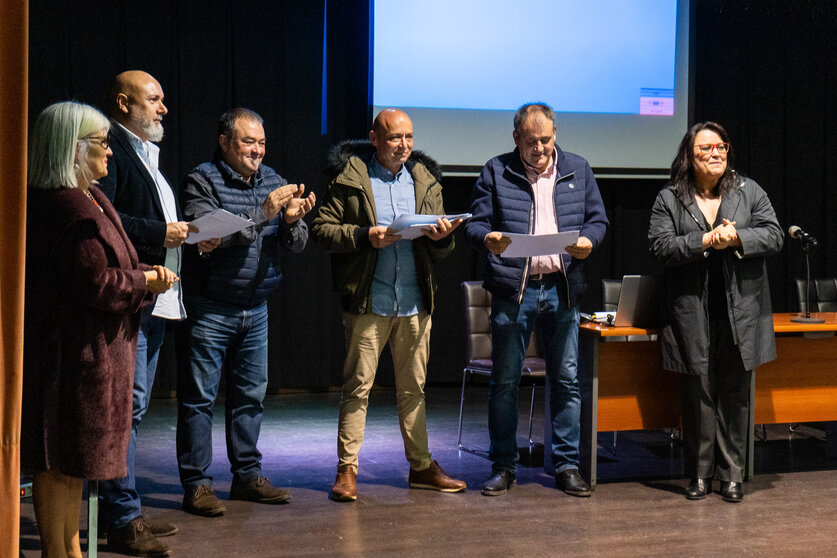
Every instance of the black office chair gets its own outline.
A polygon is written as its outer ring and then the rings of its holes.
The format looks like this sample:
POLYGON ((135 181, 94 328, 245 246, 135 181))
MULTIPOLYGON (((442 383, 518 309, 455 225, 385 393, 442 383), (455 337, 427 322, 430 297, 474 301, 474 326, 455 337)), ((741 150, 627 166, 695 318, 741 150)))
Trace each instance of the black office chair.
MULTIPOLYGON (((812 281, 810 294, 811 298, 811 312, 833 312, 837 311, 837 278, 819 278, 812 281)), ((796 279, 796 286, 800 312, 804 314, 807 310, 806 298, 807 294, 807 281, 803 279, 796 279)))
POLYGON ((615 312, 617 309, 622 283, 621 279, 617 280, 613 279, 602 279, 602 305, 604 310, 608 312, 615 312))
MULTIPOLYGON (((466 383, 470 375, 477 374, 490 377, 493 368, 490 324, 491 294, 483 288, 480 281, 466 281, 461 284, 466 316, 467 354, 467 363, 463 371, 457 443, 460 450, 483 456, 487 456, 487 451, 465 447, 462 443, 462 425, 466 383)), ((539 385, 544 385, 546 373, 545 361, 539 356, 537 337, 533 331, 524 361, 521 383, 527 383, 532 389, 530 404, 528 430, 528 439, 530 448, 537 445, 532 438, 535 389, 539 385)))

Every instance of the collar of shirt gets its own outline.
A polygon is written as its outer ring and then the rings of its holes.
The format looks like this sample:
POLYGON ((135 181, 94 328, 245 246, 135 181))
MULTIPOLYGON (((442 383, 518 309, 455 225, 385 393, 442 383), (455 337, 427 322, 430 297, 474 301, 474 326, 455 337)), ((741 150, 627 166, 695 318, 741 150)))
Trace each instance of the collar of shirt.
POLYGON ((225 174, 231 179, 241 182, 249 187, 255 187, 257 183, 261 180, 261 164, 259 167, 249 180, 245 179, 241 174, 236 171, 228 164, 224 160, 219 148, 213 158, 213 161, 223 174, 225 174))
POLYGON ((553 148, 552 160, 550 164, 543 172, 539 172, 536 168, 530 165, 521 157, 521 161, 526 172, 527 178, 530 183, 536 183, 540 177, 549 178, 552 176, 556 169, 557 159, 557 150, 553 148))
POLYGON ((375 155, 373 154, 371 162, 368 168, 370 178, 377 178, 386 182, 392 182, 398 179, 405 170, 403 163, 400 169, 394 174, 382 165, 380 163, 375 155))
POLYGON ((135 134, 130 130, 117 121, 116 124, 124 131, 129 142, 134 150, 140 158, 146 164, 153 177, 156 181, 156 173, 159 167, 159 147, 149 140, 144 142, 135 134))

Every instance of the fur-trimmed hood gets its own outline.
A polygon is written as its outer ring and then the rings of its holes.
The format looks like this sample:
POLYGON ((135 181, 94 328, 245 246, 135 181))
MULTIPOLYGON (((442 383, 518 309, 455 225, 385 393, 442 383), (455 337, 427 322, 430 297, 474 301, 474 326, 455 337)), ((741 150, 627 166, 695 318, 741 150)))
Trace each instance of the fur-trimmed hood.
MULTIPOLYGON (((344 140, 330 149, 328 156, 328 160, 325 172, 327 184, 331 182, 344 170, 352 156, 360 157, 365 162, 370 161, 375 151, 375 147, 367 140, 344 140)), ((442 177, 441 167, 433 158, 418 150, 413 150, 406 164, 409 171, 417 163, 421 163, 435 177, 437 181, 441 181, 442 177)))

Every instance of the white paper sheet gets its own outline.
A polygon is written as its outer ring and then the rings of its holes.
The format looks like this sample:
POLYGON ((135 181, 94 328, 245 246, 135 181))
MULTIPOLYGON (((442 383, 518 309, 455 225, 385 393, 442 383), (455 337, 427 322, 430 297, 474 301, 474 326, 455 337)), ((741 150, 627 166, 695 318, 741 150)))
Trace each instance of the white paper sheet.
POLYGON ((185 242, 188 244, 194 244, 201 241, 216 238, 221 238, 240 231, 249 226, 253 226, 253 222, 233 214, 223 209, 218 209, 194 220, 190 223, 198 228, 199 232, 190 234, 185 242))
POLYGON ((398 216, 389 227, 391 229, 401 236, 402 240, 409 240, 417 238, 424 234, 422 229, 432 225, 436 225, 437 219, 444 217, 451 221, 458 219, 466 220, 471 217, 471 213, 463 213, 454 215, 434 215, 412 214, 414 215, 403 214, 398 216))
POLYGON ((532 235, 502 232, 503 236, 509 237, 512 241, 508 248, 499 256, 503 257, 525 257, 558 254, 563 254, 567 253, 565 247, 576 243, 579 235, 579 230, 545 235, 532 235))

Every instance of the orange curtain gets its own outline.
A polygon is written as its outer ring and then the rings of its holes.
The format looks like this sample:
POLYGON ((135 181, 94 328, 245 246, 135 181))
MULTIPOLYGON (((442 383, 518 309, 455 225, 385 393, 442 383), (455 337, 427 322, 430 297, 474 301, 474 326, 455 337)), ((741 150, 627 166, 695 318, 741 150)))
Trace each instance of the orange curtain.
POLYGON ((28 0, 0 0, 0 68, 0 113, 3 117, 4 130, 0 137, 0 197, 3 201, 4 214, 0 222, 0 434, 2 441, 0 453, 0 556, 19 556, 20 496, 20 423, 22 376, 24 270, 25 242, 27 104, 28 88, 28 0))

